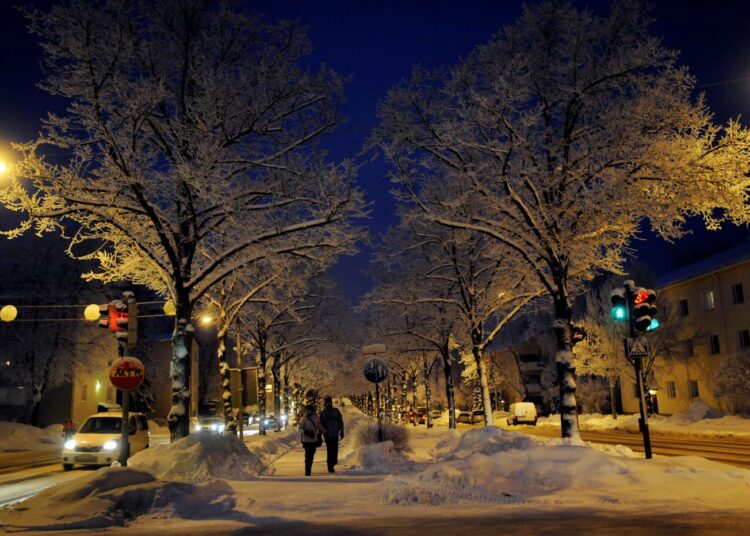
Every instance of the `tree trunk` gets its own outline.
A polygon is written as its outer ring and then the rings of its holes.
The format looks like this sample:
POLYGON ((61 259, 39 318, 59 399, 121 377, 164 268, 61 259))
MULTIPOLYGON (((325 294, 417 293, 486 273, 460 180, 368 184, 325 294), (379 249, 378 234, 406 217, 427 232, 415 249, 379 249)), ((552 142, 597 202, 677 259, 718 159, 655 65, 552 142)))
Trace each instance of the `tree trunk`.
POLYGON ((281 370, 279 356, 275 356, 272 368, 273 386, 274 390, 273 394, 274 398, 274 408, 275 430, 280 432, 281 428, 281 370))
POLYGON ((493 425, 493 419, 487 373, 486 366, 484 362, 482 349, 475 343, 472 347, 472 352, 476 363, 482 402, 485 419, 485 426, 489 426, 493 425))
POLYGON ((222 406, 226 429, 227 432, 237 435, 237 422, 234 417, 234 413, 232 405, 231 378, 230 368, 226 360, 226 331, 223 330, 218 333, 217 338, 218 345, 217 354, 222 390, 222 406))
POLYGON ((287 416, 287 422, 291 422, 292 418, 290 404, 290 389, 289 385, 288 368, 288 363, 284 368, 283 382, 284 404, 284 411, 287 416))
POLYGON ((449 414, 449 429, 456 429, 455 408, 455 398, 452 371, 452 366, 450 359, 449 350, 444 351, 442 356, 443 360, 443 369, 445 380, 446 395, 449 414))
POLYGON ((417 404, 417 386, 418 388, 417 380, 417 376, 415 372, 411 373, 412 389, 412 411, 416 412, 417 404))
POLYGON ((423 373, 425 386, 426 416, 426 425, 428 429, 433 427, 431 412, 432 407, 431 400, 430 372, 426 361, 426 359, 423 363, 423 373))
POLYGON ((401 398, 402 420, 406 422, 404 418, 407 414, 408 408, 408 376, 406 372, 403 371, 401 381, 401 398))
POLYGON ((264 423, 266 416, 266 376, 265 372, 267 359, 265 349, 262 344, 258 351, 256 365, 257 363, 258 385, 258 401, 259 423, 259 435, 266 435, 266 431, 264 423))
POLYGON ((576 395, 576 373, 572 358, 572 308, 567 293, 561 289, 565 287, 559 283, 560 292, 554 296, 555 320, 553 325, 556 338, 557 353, 555 357, 560 400, 559 404, 561 421, 561 434, 563 438, 580 439, 577 418, 576 395))
POLYGON ((168 422, 171 441, 175 441, 188 435, 190 431, 190 418, 189 413, 191 397, 190 387, 191 371, 191 352, 194 335, 194 330, 190 322, 191 314, 188 295, 177 295, 175 329, 173 333, 173 353, 171 367, 172 393, 172 405, 168 417, 168 422))

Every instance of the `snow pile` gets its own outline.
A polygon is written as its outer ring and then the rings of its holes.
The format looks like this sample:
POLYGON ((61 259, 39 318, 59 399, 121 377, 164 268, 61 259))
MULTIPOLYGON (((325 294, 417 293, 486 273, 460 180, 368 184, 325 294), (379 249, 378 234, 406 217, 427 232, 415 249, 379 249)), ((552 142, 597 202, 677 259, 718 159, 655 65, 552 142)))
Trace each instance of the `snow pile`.
POLYGON ((476 453, 488 455, 513 449, 525 449, 535 446, 536 442, 528 436, 503 430, 494 426, 489 426, 468 431, 464 434, 453 433, 445 441, 436 448, 436 459, 443 460, 462 459, 476 453))
POLYGON ((392 441, 385 441, 361 446, 353 450, 341 460, 341 464, 354 466, 356 472, 373 473, 398 473, 410 470, 413 465, 402 452, 395 448, 392 441))
POLYGON ((130 468, 113 467, 101 469, 97 471, 46 489, 11 509, 0 513, 0 523, 8 526, 47 530, 84 529, 95 529, 124 524, 146 514, 192 519, 225 516, 231 513, 235 505, 232 489, 225 482, 217 481, 198 486, 185 483, 159 481, 150 474, 130 468))
POLYGON ((678 502, 685 507, 699 508, 732 506, 738 508, 750 508, 750 471, 692 457, 647 460, 634 459, 632 451, 611 449, 607 452, 562 440, 541 445, 523 436, 488 427, 470 431, 458 440, 451 438, 435 451, 441 451, 437 462, 418 472, 391 476, 385 479, 385 501, 390 504, 409 505, 437 505, 449 503, 470 503, 549 505, 571 504, 603 507, 625 502, 637 508, 668 507, 678 502))
POLYGON ((156 421, 150 420, 148 422, 149 431, 150 435, 155 436, 170 436, 169 428, 166 426, 160 426, 156 421))
POLYGON ((9 451, 46 450, 61 444, 62 442, 61 428, 54 427, 51 429, 42 429, 24 424, 12 422, 0 422, 0 452, 9 451))
POLYGON ((722 417, 722 413, 714 408, 711 407, 701 400, 694 400, 686 410, 680 413, 675 414, 667 419, 673 422, 687 424, 694 423, 706 419, 716 419, 722 417))
POLYGON ((196 482, 212 479, 246 480, 257 476, 265 467, 261 456, 248 450, 244 443, 233 435, 226 435, 202 433, 195 433, 170 444, 154 446, 138 453, 130 459, 129 464, 133 468, 148 472, 159 478, 170 480, 192 481, 196 482))

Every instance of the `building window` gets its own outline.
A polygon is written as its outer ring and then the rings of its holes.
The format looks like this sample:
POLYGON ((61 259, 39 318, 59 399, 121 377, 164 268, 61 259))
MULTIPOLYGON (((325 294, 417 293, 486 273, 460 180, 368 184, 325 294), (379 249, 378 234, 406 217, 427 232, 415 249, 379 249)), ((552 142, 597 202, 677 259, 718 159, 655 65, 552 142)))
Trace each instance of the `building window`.
POLYGON ((703 294, 703 305, 704 311, 711 311, 715 309, 715 304, 714 295, 713 291, 708 291, 703 294))
POLYGON ((745 350, 750 348, 750 331, 745 329, 739 331, 738 335, 739 339, 739 350, 745 350))
POLYGON ((684 341, 684 353, 685 357, 692 357, 694 354, 693 342, 692 339, 691 339, 684 341))
POLYGON ((699 397, 699 393, 698 382, 695 380, 689 380, 688 385, 690 396, 692 398, 697 398, 699 397))
POLYGON ((744 293, 742 284, 740 283, 731 286, 732 296, 732 304, 740 304, 744 303, 744 293))
POLYGON ((106 397, 107 401, 113 401, 114 399, 113 387, 109 386, 108 385, 106 393, 106 397))
POLYGON ((81 400, 82 402, 86 402, 87 400, 87 384, 83 384, 81 387, 81 400))
POLYGON ((667 384, 667 394, 668 398, 672 399, 676 398, 676 385, 674 381, 668 381, 667 384))
POLYGON ((689 311, 688 300, 686 299, 681 299, 679 302, 679 312, 681 317, 685 317, 689 315, 689 311))
POLYGON ((719 336, 717 335, 711 335, 709 340, 710 344, 710 354, 719 354, 720 352, 720 347, 719 336))

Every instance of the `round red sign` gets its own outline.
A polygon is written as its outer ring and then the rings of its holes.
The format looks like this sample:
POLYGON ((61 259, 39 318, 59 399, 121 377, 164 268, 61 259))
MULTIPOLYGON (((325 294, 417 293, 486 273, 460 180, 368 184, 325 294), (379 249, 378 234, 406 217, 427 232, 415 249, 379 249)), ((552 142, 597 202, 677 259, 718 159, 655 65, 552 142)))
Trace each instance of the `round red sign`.
POLYGON ((111 383, 118 389, 123 391, 135 389, 142 383, 145 373, 145 368, 139 359, 132 357, 123 357, 115 360, 110 367, 109 375, 111 383))

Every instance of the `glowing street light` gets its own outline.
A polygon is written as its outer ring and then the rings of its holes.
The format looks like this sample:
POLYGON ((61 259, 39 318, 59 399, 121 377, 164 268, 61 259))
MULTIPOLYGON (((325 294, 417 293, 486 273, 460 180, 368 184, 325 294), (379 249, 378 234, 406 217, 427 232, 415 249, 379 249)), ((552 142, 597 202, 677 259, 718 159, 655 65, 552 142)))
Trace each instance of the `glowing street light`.
POLYGON ((204 326, 208 326, 212 324, 214 320, 212 316, 207 313, 205 313, 201 315, 199 319, 200 323, 204 326))

